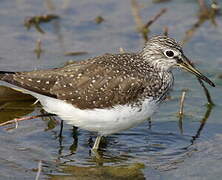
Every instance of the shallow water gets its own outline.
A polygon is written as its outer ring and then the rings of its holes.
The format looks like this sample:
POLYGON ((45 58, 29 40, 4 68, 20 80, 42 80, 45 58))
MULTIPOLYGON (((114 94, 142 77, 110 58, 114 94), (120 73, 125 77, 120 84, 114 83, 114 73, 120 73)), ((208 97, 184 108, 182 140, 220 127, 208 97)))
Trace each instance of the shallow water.
MULTIPOLYGON (((221 162, 222 126, 222 100, 221 96, 222 84, 221 74, 222 62, 222 26, 221 15, 216 18, 217 24, 216 28, 210 21, 205 22, 196 32, 192 38, 184 45, 184 53, 193 59, 199 69, 216 83, 216 88, 209 87, 215 106, 211 107, 207 106, 207 102, 202 89, 194 77, 187 73, 175 70, 175 85, 170 99, 161 106, 159 112, 153 116, 151 126, 146 122, 139 126, 123 132, 109 136, 104 140, 100 160, 90 153, 90 139, 95 139, 95 134, 80 129, 76 130, 67 125, 64 126, 62 139, 58 138, 60 128, 59 124, 60 118, 39 118, 19 122, 17 129, 15 124, 8 125, 0 128, 0 179, 35 179, 40 161, 41 165, 40 179, 128 179, 219 179, 222 174, 221 162), (186 94, 183 124, 183 129, 179 128, 177 112, 182 89, 188 89, 186 94)), ((78 60, 106 53, 118 53, 120 47, 127 51, 138 51, 143 45, 143 40, 137 32, 134 20, 132 16, 130 1, 124 0, 120 1, 110 0, 102 2, 97 0, 89 1, 72 1, 68 0, 58 1, 38 1, 18 0, 14 1, 2 0, 0 4, 0 64, 1 70, 10 71, 20 71, 61 66, 69 60, 78 60), (40 25, 46 34, 39 33, 33 26, 29 31, 23 26, 24 18, 46 13, 53 13, 59 15, 61 19, 40 25), (39 60, 34 52, 36 42, 40 38, 42 42, 43 51, 39 60), (83 51, 89 52, 81 56, 71 57, 63 53, 83 51), (97 24, 94 20, 97 16, 101 16, 105 19, 101 24, 97 24)), ((142 6, 141 14, 145 22, 162 8, 168 8, 167 13, 151 26, 151 35, 160 34, 164 26, 168 26, 170 36, 182 41, 187 30, 197 21, 198 5, 193 1, 170 1, 163 3, 154 3, 150 1, 139 1, 142 6)), ((0 107, 0 123, 19 117, 37 115, 43 113, 39 105, 33 105, 34 99, 9 92, 1 88, 0 92, 1 98, 0 107)))

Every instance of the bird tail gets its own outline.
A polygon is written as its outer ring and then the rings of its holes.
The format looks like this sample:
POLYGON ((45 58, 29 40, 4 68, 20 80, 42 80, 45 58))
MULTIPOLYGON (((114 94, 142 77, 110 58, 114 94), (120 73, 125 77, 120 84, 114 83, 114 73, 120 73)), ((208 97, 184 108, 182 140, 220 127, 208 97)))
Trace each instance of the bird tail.
POLYGON ((3 79, 5 75, 10 74, 15 74, 15 72, 7 71, 0 71, 0 80, 2 80, 3 79))
POLYGON ((15 72, 7 71, 0 71, 0 74, 15 74, 15 72))

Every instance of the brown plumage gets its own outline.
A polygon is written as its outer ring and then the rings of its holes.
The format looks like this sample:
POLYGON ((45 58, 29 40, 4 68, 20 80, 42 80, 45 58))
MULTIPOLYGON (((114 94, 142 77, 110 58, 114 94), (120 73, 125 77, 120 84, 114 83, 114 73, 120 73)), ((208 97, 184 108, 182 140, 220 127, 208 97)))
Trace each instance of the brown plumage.
POLYGON ((57 68, 52 70, 40 70, 29 72, 20 72, 13 74, 6 74, 2 79, 2 80, 26 89, 32 91, 42 94, 60 99, 72 104, 81 109, 104 108, 108 108, 115 105, 134 104, 143 98, 151 96, 157 97, 161 95, 164 90, 168 87, 168 83, 163 81, 148 62, 144 61, 142 57, 138 54, 130 54, 126 53, 124 54, 118 54, 114 55, 108 54, 87 60, 74 63, 61 68, 57 68))

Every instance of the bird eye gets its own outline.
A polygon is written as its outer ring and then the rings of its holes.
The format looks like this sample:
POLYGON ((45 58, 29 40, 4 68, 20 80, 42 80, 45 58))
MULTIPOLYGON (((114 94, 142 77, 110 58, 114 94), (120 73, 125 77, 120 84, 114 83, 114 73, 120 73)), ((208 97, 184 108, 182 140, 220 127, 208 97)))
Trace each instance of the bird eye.
POLYGON ((175 55, 173 51, 171 50, 166 50, 165 53, 166 56, 170 58, 174 57, 175 55))

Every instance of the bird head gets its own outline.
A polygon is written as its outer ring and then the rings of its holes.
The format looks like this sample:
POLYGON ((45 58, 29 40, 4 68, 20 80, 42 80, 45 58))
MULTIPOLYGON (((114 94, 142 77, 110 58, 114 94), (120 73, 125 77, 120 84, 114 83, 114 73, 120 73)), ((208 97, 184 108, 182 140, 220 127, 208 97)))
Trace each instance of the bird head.
POLYGON ((155 36, 150 39, 146 44, 142 51, 142 54, 145 60, 150 61, 148 62, 152 64, 152 66, 163 71, 171 71, 171 69, 175 67, 179 67, 193 74, 198 78, 203 80, 212 86, 215 87, 214 83, 205 76, 196 68, 194 66, 190 60, 184 55, 181 45, 173 39, 166 36, 155 36))

